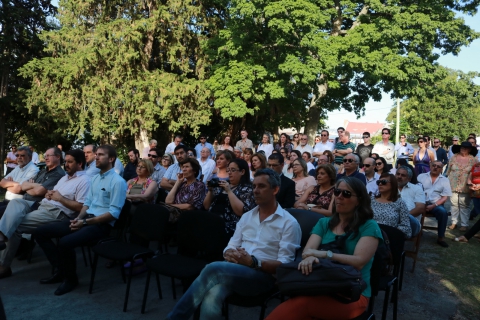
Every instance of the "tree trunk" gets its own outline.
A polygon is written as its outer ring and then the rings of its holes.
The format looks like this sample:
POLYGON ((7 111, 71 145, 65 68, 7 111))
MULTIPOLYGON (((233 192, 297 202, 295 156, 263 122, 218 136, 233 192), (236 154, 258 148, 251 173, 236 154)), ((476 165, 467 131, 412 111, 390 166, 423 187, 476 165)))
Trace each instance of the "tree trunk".
POLYGON ((141 155, 142 155, 143 149, 149 145, 148 133, 147 130, 141 127, 135 133, 135 148, 139 150, 141 155))
MULTIPOLYGON (((0 177, 4 177, 4 167, 3 163, 6 156, 4 150, 6 129, 5 126, 5 120, 7 115, 7 111, 4 102, 0 102, 0 158, 2 162, 0 169, 0 177)), ((8 81, 8 69, 6 66, 3 71, 2 76, 0 80, 0 100, 5 99, 7 95, 8 81)))
MULTIPOLYGON (((322 113, 322 109, 320 105, 321 99, 326 95, 328 88, 328 84, 325 82, 318 85, 318 95, 313 95, 310 105, 308 113, 308 119, 307 119, 304 132, 308 135, 310 141, 315 141, 315 137, 317 133, 320 117, 322 113)), ((323 75, 320 77, 323 78, 323 75)))

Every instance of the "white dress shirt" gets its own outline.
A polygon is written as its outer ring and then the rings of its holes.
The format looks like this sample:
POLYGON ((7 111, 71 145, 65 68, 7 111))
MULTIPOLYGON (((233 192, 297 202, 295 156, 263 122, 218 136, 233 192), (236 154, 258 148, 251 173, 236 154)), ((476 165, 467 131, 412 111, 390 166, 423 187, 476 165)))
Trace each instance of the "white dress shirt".
POLYGON ((216 162, 213 160, 209 158, 204 162, 200 159, 202 158, 198 158, 198 161, 201 167, 201 170, 204 176, 203 178, 203 182, 205 183, 210 180, 213 171, 216 167, 216 162))
MULTIPOLYGON (((401 191, 399 190, 400 195, 402 200, 404 201, 408 208, 409 212, 414 208, 415 208, 415 203, 421 203, 425 204, 425 194, 422 187, 408 182, 403 188, 401 191)), ((420 221, 422 216, 421 214, 415 217, 415 218, 420 221)))
POLYGON ((301 235, 301 230, 297 220, 278 204, 275 212, 260 223, 258 206, 244 214, 237 223, 235 232, 224 251, 241 247, 245 249, 248 254, 253 255, 260 261, 266 261, 271 260, 286 263, 294 260, 296 250, 300 247, 301 235))
POLYGON ((335 147, 333 143, 329 141, 324 142, 326 143, 321 142, 317 143, 313 149, 313 152, 318 152, 324 154, 322 153, 327 150, 333 152, 333 151, 335 147))

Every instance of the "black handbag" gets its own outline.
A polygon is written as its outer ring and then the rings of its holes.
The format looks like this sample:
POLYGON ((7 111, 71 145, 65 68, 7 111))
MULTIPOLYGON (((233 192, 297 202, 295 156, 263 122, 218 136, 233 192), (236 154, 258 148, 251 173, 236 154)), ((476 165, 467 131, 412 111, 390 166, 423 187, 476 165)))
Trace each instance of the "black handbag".
MULTIPOLYGON (((312 272, 308 275, 304 275, 298 268, 299 261, 296 261, 280 265, 276 270, 278 287, 281 293, 290 296, 305 296, 328 295, 333 297, 339 301, 344 303, 348 303, 358 301, 363 291, 368 286, 362 278, 361 272, 352 266, 333 261, 326 259, 319 259, 319 263, 312 264, 312 272)), ((336 237, 335 241, 321 245, 320 249, 325 250, 329 250, 335 253, 343 253, 346 239, 353 233, 349 232, 344 235, 336 237)))

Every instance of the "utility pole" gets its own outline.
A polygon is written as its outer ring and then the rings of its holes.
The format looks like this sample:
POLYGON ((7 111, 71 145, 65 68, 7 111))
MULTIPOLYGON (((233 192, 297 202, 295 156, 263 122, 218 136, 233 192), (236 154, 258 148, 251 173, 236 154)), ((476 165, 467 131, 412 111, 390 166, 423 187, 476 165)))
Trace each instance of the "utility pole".
MULTIPOLYGON (((395 144, 397 144, 399 143, 400 129, 400 100, 401 99, 397 98, 397 108, 396 125, 396 135, 395 144)), ((397 160, 397 156, 395 153, 395 161, 397 160)))

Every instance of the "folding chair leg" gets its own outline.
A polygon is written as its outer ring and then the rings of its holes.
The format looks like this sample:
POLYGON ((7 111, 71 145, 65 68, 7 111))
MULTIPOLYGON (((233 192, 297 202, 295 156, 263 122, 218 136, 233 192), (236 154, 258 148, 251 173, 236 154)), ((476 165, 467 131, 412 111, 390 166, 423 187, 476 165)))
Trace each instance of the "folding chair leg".
POLYGON ((264 303, 263 305, 262 303, 260 315, 259 317, 259 320, 263 320, 265 317, 266 307, 266 303, 264 303))
POLYGON ((172 288, 173 298, 176 299, 176 293, 175 284, 175 280, 172 276, 171 278, 171 282, 172 288))
POLYGON ((98 261, 98 255, 95 253, 92 267, 90 268, 92 269, 91 273, 91 277, 89 290, 89 294, 91 294, 93 289, 93 285, 96 271, 96 269, 98 261))
POLYGON ((159 277, 159 274, 155 273, 157 285, 158 293, 159 295, 159 299, 163 299, 162 291, 161 289, 159 277))
POLYGON ((390 288, 388 285, 385 291, 385 296, 383 305, 382 316, 382 320, 386 320, 388 310, 388 306, 390 293, 390 288))
POLYGON ((142 304, 141 313, 144 314, 145 312, 146 300, 147 300, 149 285, 150 281, 151 271, 148 271, 147 276, 145 287, 143 300, 142 304))
POLYGON ((129 295, 130 286, 132 277, 133 271, 134 262, 132 261, 131 261, 128 275, 128 279, 127 284, 125 298, 123 312, 126 312, 127 308, 128 301, 129 295))
POLYGON ((90 246, 87 246, 87 249, 89 260, 90 265, 92 265, 92 259, 90 246))
POLYGON ((392 297, 393 301, 393 320, 397 320, 398 301, 398 279, 397 279, 394 284, 392 297))
POLYGON ((399 274, 400 281, 399 282, 399 291, 401 291, 403 286, 404 270, 405 258, 405 254, 403 254, 401 261, 400 269, 399 274))
POLYGON ((85 266, 86 267, 88 267, 88 265, 85 253, 84 246, 81 246, 82 253, 85 266))
POLYGON ((225 319, 225 320, 229 320, 229 306, 228 302, 225 301, 223 305, 223 311, 225 319))
POLYGON ((120 269, 123 282, 126 283, 126 277, 124 268, 124 264, 121 262, 120 261, 121 266, 120 264, 120 269))

